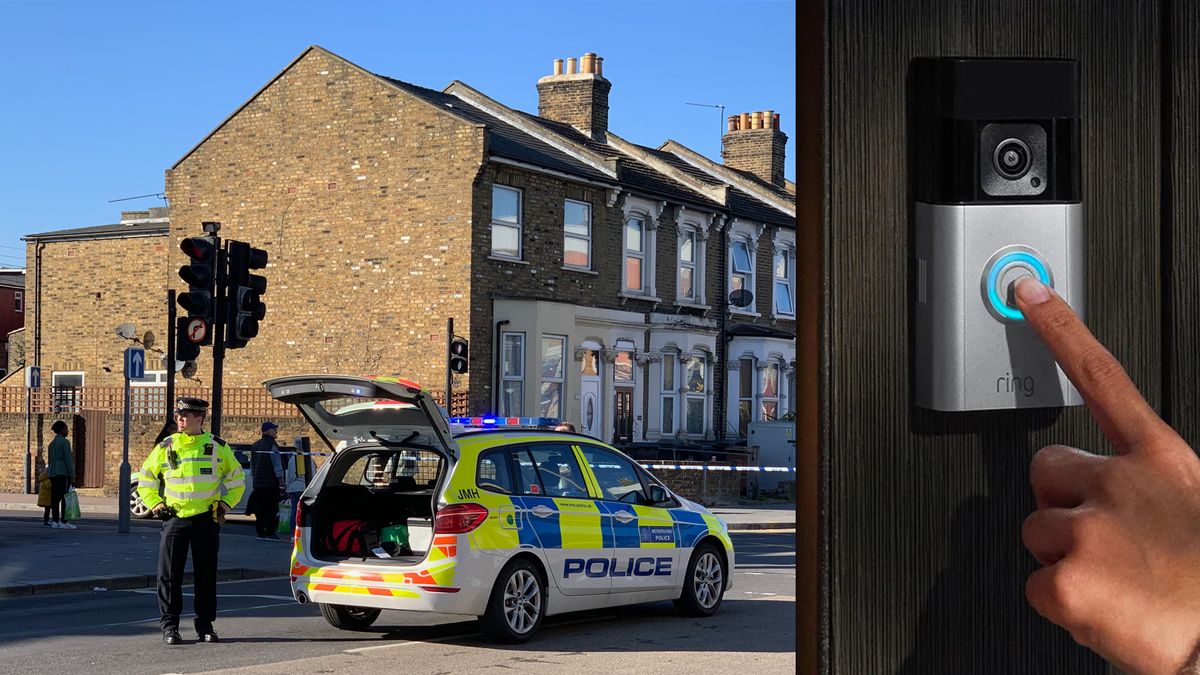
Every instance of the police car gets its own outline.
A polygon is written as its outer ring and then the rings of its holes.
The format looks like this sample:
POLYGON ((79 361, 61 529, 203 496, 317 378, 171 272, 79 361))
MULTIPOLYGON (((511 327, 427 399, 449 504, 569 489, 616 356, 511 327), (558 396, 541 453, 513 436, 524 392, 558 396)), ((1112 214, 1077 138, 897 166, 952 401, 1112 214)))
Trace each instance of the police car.
MULTIPOLYGON (((679 497, 625 455, 585 435, 525 428, 548 420, 511 418, 496 420, 496 430, 454 432, 452 425, 420 385, 396 378, 313 375, 271 379, 264 384, 277 400, 295 405, 334 452, 315 475, 300 502, 290 572, 291 590, 299 603, 316 602, 328 623, 343 630, 366 630, 385 609, 477 616, 486 634, 501 642, 528 641, 547 615, 670 599, 681 613, 692 616, 713 615, 732 583, 735 553, 725 524, 699 505, 679 497)), ((453 419, 479 427, 488 421, 453 419)))

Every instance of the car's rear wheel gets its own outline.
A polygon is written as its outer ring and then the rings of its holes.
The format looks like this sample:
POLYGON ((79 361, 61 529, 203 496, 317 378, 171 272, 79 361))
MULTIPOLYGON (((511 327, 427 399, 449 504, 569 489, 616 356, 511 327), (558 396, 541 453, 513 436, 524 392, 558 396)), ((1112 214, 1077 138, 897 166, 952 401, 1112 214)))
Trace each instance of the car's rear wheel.
POLYGON ((322 615, 330 625, 343 630, 362 631, 368 629, 380 615, 381 610, 376 608, 368 608, 336 605, 321 603, 320 610, 322 615))
POLYGON ((530 639, 536 632, 544 616, 547 598, 547 592, 539 570, 526 558, 516 558, 508 563, 497 578, 491 593, 485 614, 479 618, 481 627, 486 635, 497 641, 507 643, 522 643, 530 639))
POLYGON ((681 596, 673 602, 677 610, 687 616, 709 616, 716 612, 721 603, 726 583, 726 573, 724 560, 719 551, 712 543, 706 542, 696 548, 688 565, 681 596))
POLYGON ((137 491, 137 482, 132 482, 130 490, 129 504, 131 516, 136 519, 144 519, 150 517, 150 509, 144 504, 137 491))

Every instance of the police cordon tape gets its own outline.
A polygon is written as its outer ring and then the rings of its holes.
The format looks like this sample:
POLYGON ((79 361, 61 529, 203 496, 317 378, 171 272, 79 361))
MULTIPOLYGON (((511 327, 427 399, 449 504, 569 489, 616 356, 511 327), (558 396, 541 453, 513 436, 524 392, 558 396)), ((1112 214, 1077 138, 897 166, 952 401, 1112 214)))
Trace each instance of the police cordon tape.
POLYGON ((794 467, 745 466, 716 465, 702 464, 697 465, 685 464, 641 464, 642 468, 651 469, 692 470, 725 471, 775 472, 797 472, 794 467))
MULTIPOLYGON (((639 463, 644 469, 728 471, 795 473, 796 467, 756 466, 734 465, 686 464, 652 464, 639 463)), ((333 454, 328 452, 314 452, 278 451, 282 455, 329 456, 333 454)), ((415 457, 412 461, 437 462, 438 458, 424 457, 415 457)), ((256 451, 248 451, 248 454, 254 454, 256 451)), ((608 468, 621 468, 613 466, 608 468)))

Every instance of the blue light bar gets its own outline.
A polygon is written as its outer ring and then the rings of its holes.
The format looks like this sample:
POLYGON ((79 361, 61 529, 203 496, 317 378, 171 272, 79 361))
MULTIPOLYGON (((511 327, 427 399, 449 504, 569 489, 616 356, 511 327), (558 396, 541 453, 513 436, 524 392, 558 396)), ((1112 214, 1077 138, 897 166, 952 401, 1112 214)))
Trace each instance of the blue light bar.
POLYGON ((485 417, 450 417, 448 423, 475 428, 514 429, 525 428, 548 427, 556 426, 559 422, 558 418, 544 417, 497 417, 493 416, 485 417))

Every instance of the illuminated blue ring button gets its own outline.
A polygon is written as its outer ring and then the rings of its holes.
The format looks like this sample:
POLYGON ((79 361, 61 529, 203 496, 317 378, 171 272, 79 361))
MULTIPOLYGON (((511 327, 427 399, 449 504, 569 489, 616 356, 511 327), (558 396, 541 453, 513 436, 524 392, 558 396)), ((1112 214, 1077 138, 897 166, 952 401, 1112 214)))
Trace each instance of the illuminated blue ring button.
POLYGON ((987 281, 988 297, 995 311, 1006 318, 1015 321, 1023 321, 1024 317, 1020 310, 1009 306, 997 293, 996 285, 1000 272, 1012 263, 1024 263, 1034 270, 1042 283, 1048 286, 1052 285, 1050 276, 1045 266, 1039 258, 1027 252, 1011 252, 1000 257, 991 267, 987 281))

